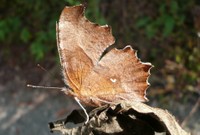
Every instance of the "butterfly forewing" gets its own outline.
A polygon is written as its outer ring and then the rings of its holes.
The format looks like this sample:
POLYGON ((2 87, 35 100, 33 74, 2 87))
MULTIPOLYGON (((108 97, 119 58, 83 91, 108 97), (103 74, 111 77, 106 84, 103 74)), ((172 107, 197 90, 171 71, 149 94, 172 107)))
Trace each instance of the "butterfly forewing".
POLYGON ((111 33, 110 27, 106 26, 102 27, 96 24, 94 24, 89 21, 83 16, 84 14, 84 6, 76 6, 72 7, 65 7, 61 15, 58 23, 57 30, 58 50, 60 55, 61 63, 63 70, 64 79, 69 86, 73 89, 75 93, 79 93, 80 89, 81 91, 82 82, 85 78, 86 75, 90 72, 91 72, 92 67, 96 64, 101 54, 107 46, 108 46, 114 43, 114 39, 111 33))

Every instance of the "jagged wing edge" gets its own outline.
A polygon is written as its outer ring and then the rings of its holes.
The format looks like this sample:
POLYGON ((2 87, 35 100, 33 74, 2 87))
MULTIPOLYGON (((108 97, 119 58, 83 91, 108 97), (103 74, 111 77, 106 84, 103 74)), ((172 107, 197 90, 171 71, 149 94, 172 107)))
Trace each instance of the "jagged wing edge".
POLYGON ((111 26, 107 24, 103 25, 101 25, 97 23, 95 23, 91 21, 87 18, 86 19, 85 12, 86 6, 82 4, 78 5, 81 6, 85 7, 84 8, 83 11, 82 15, 83 13, 83 17, 86 21, 87 19, 89 24, 90 23, 93 25, 97 25, 98 27, 107 28, 109 29, 109 33, 111 34, 114 39, 113 43, 106 46, 105 48, 101 53, 100 55, 99 53, 99 58, 97 62, 98 63, 101 59, 103 57, 103 53, 111 46, 115 43, 115 38, 112 33, 112 27, 111 26))
MULTIPOLYGON (((145 100, 148 101, 148 97, 147 99, 146 94, 147 96, 146 92, 150 85, 149 80, 149 78, 151 74, 150 71, 152 67, 153 69, 154 65, 153 65, 149 62, 142 62, 140 58, 139 58, 137 54, 138 54, 138 50, 134 50, 131 45, 128 45, 126 46, 122 49, 117 49, 119 50, 124 50, 129 47, 130 47, 133 52, 134 52, 135 56, 139 61, 141 64, 149 66, 148 72, 148 76, 146 80, 147 86, 147 88, 143 91, 145 92, 144 95, 145 100)), ((116 49, 118 48, 114 48, 116 49)))

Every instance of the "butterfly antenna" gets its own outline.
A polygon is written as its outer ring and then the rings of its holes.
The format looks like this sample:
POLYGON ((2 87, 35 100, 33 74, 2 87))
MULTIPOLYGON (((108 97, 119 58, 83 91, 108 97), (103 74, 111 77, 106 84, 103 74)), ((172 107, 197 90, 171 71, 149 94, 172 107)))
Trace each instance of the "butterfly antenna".
POLYGON ((75 100, 83 110, 86 116, 86 119, 85 123, 86 125, 89 121, 89 116, 86 110, 80 102, 80 100, 76 97, 74 97, 75 100))
POLYGON ((47 71, 49 70, 47 70, 42 66, 39 64, 37 64, 37 67, 46 72, 47 72, 50 77, 51 77, 55 76, 51 73, 47 71))
MULTIPOLYGON (((51 71, 50 73, 47 69, 46 71, 46 68, 45 68, 39 64, 37 64, 37 67, 44 71, 48 74, 49 77, 53 77, 54 75, 54 73, 53 75, 51 71)), ((67 85, 65 86, 70 89, 72 89, 67 85)), ((59 79, 60 81, 62 80, 60 79, 59 79)))
POLYGON ((43 86, 39 86, 35 85, 27 84, 27 87, 34 88, 42 89, 46 89, 59 90, 63 90, 65 88, 59 87, 53 87, 43 86))
POLYGON ((47 70, 39 64, 37 64, 37 67, 46 72, 47 72, 47 70))

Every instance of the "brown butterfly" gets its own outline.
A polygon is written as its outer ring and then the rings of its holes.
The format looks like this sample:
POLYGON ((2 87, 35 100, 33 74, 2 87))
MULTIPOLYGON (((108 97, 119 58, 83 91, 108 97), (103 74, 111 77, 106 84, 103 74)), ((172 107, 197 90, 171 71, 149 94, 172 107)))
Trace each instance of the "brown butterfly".
POLYGON ((68 95, 75 97, 77 97, 80 101, 89 106, 100 106, 106 103, 117 102, 123 100, 134 101, 138 101, 142 102, 147 100, 146 96, 146 89, 149 87, 148 78, 150 74, 149 71, 152 66, 150 63, 142 63, 137 57, 136 52, 131 46, 127 46, 123 49, 113 49, 107 53, 100 59, 101 56, 105 49, 111 45, 115 42, 114 38, 111 32, 111 27, 106 25, 102 26, 93 23, 86 19, 84 15, 84 9, 85 9, 83 5, 78 5, 80 6, 65 7, 61 14, 59 21, 57 24, 57 45, 64 78, 65 83, 71 88, 63 91, 68 95))

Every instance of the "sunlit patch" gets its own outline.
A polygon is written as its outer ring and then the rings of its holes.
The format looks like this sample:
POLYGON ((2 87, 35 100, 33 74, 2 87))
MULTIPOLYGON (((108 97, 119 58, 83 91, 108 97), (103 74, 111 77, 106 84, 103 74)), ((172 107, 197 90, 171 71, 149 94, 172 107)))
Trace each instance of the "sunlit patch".
POLYGON ((198 37, 200 37, 200 32, 197 32, 198 37))

